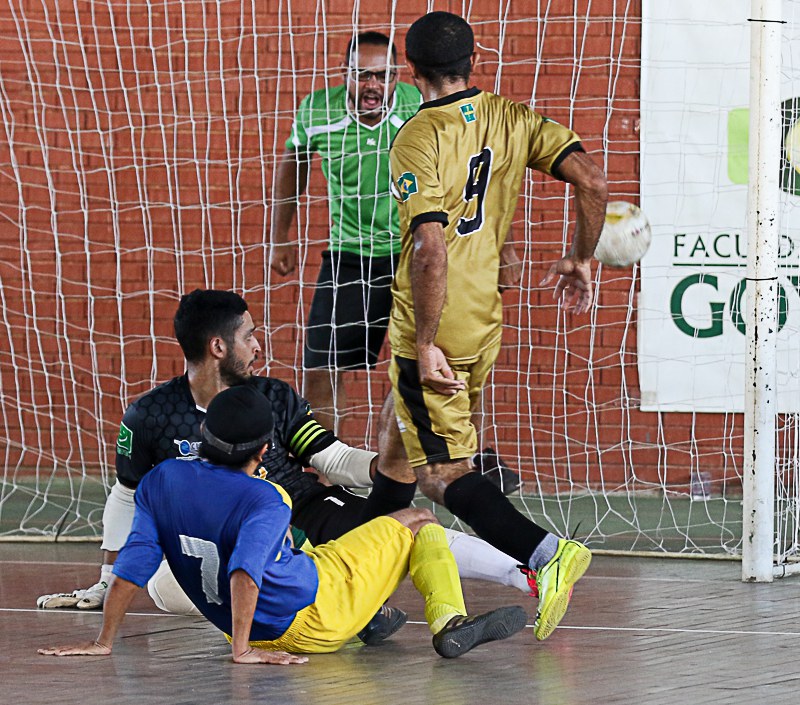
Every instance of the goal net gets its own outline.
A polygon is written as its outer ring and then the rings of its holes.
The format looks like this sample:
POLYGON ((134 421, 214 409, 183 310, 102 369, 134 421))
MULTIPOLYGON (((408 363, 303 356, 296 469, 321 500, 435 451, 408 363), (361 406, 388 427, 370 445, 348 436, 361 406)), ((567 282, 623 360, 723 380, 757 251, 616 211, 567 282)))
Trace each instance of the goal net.
MULTIPOLYGON (((524 485, 511 499, 525 512, 557 533, 577 531, 593 548, 736 556, 742 547, 742 389, 749 36, 745 9, 714 11, 722 0, 652 9, 627 0, 585 0, 577 3, 480 0, 453 5, 325 0, 217 1, 11 0, 0 11, 0 289, 3 323, 0 363, 1 536, 63 538, 98 535, 105 495, 114 475, 114 441, 124 407, 154 385, 184 371, 170 323, 180 295, 198 287, 234 289, 246 297, 263 334, 266 372, 301 387, 304 325, 330 230, 327 187, 316 158, 293 228, 298 267, 281 277, 268 266, 275 173, 300 100, 311 91, 341 84, 345 47, 356 31, 377 30, 393 36, 401 55, 406 28, 425 9, 461 10, 474 26, 480 57, 474 84, 522 102, 579 132, 586 149, 607 172, 611 199, 640 203, 653 226, 653 245, 640 266, 595 269, 596 307, 582 318, 560 310, 539 280, 570 241, 575 222, 573 199, 566 185, 533 173, 526 182, 510 234, 524 263, 520 288, 504 293, 504 348, 483 396, 481 447, 492 447, 519 472, 524 485)), ((776 553, 796 549, 798 312, 797 231, 787 226, 782 237, 782 388, 775 477, 779 488, 776 553)), ((388 389, 386 348, 376 369, 345 374, 348 401, 339 434, 353 444, 375 448, 377 412, 388 389)), ((800 64, 795 59, 797 2, 786 2, 784 215, 790 225, 795 215, 800 139, 792 130, 800 105, 800 64)))

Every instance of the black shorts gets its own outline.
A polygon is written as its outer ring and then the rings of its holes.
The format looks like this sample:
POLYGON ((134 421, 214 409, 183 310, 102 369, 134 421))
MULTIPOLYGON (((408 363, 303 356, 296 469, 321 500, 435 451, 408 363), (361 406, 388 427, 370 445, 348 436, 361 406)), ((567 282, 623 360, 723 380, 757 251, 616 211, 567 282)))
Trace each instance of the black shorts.
POLYGON ((323 255, 322 263, 307 323, 303 362, 306 369, 364 369, 376 365, 385 338, 392 303, 391 288, 398 256, 364 257, 347 252, 325 251, 323 255))
POLYGON ((355 494, 340 486, 325 486, 323 491, 316 493, 307 499, 301 500, 297 503, 292 513, 292 525, 303 531, 314 546, 338 538, 361 524, 361 515, 367 498, 355 494))

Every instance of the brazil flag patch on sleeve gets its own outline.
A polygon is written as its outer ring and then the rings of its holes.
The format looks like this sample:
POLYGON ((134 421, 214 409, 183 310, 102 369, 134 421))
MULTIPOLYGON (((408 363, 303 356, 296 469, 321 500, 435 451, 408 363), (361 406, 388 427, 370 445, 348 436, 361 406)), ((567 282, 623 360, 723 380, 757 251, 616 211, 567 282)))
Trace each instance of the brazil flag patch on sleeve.
POLYGON ((416 175, 410 172, 403 172, 397 180, 397 187, 399 195, 401 201, 406 201, 412 195, 418 192, 417 180, 416 175))

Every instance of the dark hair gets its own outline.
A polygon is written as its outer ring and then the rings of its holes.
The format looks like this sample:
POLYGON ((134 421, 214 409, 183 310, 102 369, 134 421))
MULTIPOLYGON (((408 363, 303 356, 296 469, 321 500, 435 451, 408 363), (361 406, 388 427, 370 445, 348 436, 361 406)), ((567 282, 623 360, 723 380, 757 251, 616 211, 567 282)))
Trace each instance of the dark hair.
POLYGON ((201 456, 216 464, 234 467, 240 467, 253 458, 258 457, 258 453, 265 444, 271 443, 274 427, 274 420, 271 405, 264 394, 251 385, 245 384, 226 389, 215 396, 209 404, 206 416, 201 426, 201 456))
POLYGON ((408 30, 405 41, 406 54, 422 77, 435 84, 439 84, 446 80, 468 80, 471 73, 471 59, 474 49, 474 36, 470 25, 460 16, 448 12, 438 11, 426 14, 415 21, 408 30))
POLYGON ((345 62, 349 65, 353 51, 364 45, 387 47, 391 46, 391 53, 393 61, 396 61, 397 56, 396 47, 390 40, 388 36, 376 31, 366 31, 358 34, 349 41, 346 50, 345 62))
POLYGON ((209 340, 213 337, 220 336, 229 346, 233 345, 235 332, 242 323, 242 316, 249 309, 243 298, 234 292, 218 290, 203 290, 197 289, 182 297, 173 321, 175 335, 188 362, 199 362, 204 358, 209 340))

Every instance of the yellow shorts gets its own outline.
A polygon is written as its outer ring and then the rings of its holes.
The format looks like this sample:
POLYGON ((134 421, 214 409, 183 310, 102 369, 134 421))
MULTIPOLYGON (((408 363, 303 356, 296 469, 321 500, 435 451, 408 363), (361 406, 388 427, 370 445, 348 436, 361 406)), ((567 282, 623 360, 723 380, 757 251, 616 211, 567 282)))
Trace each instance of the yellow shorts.
POLYGON ((411 466, 416 467, 437 462, 470 458, 477 451, 477 435, 471 420, 471 413, 478 403, 481 390, 499 353, 501 340, 484 350, 476 360, 467 364, 450 364, 456 378, 466 382, 466 389, 452 396, 441 394, 420 383, 416 360, 396 356, 392 357, 389 370, 397 418, 402 438, 411 466))
POLYGON ((349 532, 337 539, 305 551, 315 562, 319 577, 319 586, 315 601, 299 612, 286 632, 276 640, 250 642, 253 647, 297 653, 326 653, 335 651, 356 635, 369 621, 397 588, 408 571, 410 552, 414 541, 412 532, 394 519, 384 516, 375 519, 349 532))

